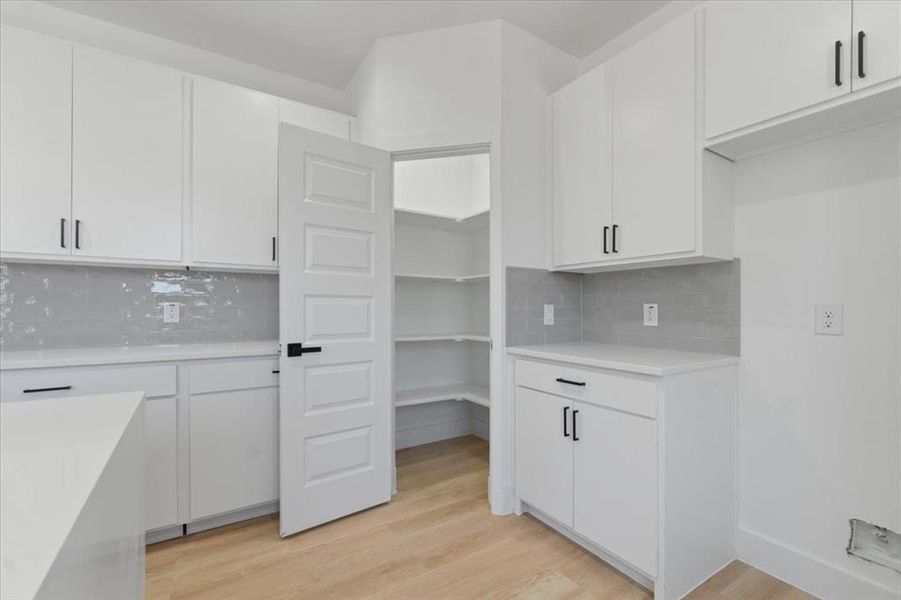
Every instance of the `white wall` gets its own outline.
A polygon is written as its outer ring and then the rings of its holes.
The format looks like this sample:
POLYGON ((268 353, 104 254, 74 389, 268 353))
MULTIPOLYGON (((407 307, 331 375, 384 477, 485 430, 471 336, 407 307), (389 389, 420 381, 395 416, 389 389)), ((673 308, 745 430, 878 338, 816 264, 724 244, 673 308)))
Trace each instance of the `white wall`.
POLYGON ((32 0, 4 0, 0 5, 0 22, 83 45, 167 66, 179 70, 219 80, 282 97, 350 114, 352 104, 346 92, 206 51, 32 0))
POLYGON ((489 209, 490 201, 488 176, 489 170, 489 158, 487 154, 471 154, 465 155, 396 162, 394 166, 394 207, 461 219, 489 209))
POLYGON ((470 25, 439 29, 378 39, 347 87, 354 101, 358 118, 358 139, 363 143, 393 151, 495 142, 500 125, 500 91, 501 81, 499 20, 470 25))
POLYGON ((501 160, 500 181, 502 200, 503 264, 522 267, 547 268, 548 205, 550 196, 547 135, 546 101, 549 94, 577 76, 579 69, 578 60, 520 29, 505 22, 502 25, 502 57, 503 79, 501 106, 501 160))
POLYGON ((857 517, 901 531, 901 353, 898 346, 901 333, 901 125, 896 121, 830 137, 736 164, 736 255, 742 260, 739 483, 740 495, 738 549, 739 557, 820 596, 827 598, 891 597, 901 596, 901 575, 846 555, 849 518, 857 517), (813 335, 815 303, 844 303, 844 337, 813 335))

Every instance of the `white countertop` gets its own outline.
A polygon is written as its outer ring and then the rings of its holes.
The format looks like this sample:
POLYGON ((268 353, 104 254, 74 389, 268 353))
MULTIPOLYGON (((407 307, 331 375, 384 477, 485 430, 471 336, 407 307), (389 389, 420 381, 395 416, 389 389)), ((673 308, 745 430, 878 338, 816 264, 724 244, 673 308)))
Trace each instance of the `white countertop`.
POLYGON ((80 514, 114 450, 143 399, 143 392, 125 393, 0 403, 0 557, 0 598, 32 598, 36 594, 80 514))
POLYGON ((277 355, 278 341, 255 342, 157 345, 37 350, 4 352, 0 354, 0 370, 115 364, 221 358, 277 355))
POLYGON ((574 343, 507 347, 507 353, 514 355, 568 363, 577 365, 625 371, 649 375, 662 376, 704 369, 738 364, 739 357, 730 355, 710 354, 672 350, 582 342, 574 343))

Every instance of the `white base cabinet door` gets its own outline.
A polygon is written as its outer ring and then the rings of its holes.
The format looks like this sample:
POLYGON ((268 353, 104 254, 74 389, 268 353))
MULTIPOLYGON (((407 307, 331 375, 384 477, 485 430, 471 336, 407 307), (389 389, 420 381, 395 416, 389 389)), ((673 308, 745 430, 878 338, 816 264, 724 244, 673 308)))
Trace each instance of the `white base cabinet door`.
POLYGON ((145 529, 149 531, 178 524, 177 423, 176 398, 170 397, 145 400, 145 494, 146 498, 145 517, 145 529))
POLYGON ((277 467, 278 435, 278 388, 260 388, 199 394, 190 396, 190 518, 196 520, 273 501, 278 498, 278 471, 277 467))
POLYGON ((65 256, 71 253, 69 234, 71 222, 71 95, 72 50, 70 45, 5 26, 0 28, 0 252, 65 256))
POLYGON ((182 130, 183 124, 182 75, 177 71, 108 54, 78 48, 74 54, 73 81, 73 191, 72 198, 74 225, 73 253, 77 256, 178 263, 182 257, 182 130))
POLYGON ((714 2, 706 6, 706 99, 705 103, 706 137, 711 138, 849 93, 851 89, 851 50, 848 46, 852 0, 767 0, 714 2))
POLYGON ((572 401, 557 396, 520 387, 516 395, 516 472, 517 492, 521 499, 563 524, 571 527, 573 522, 573 450, 571 426, 572 401))
POLYGON ((576 401, 574 405, 575 436, 573 446, 574 515, 573 528, 584 536, 652 577, 657 573, 657 424, 656 420, 576 401))

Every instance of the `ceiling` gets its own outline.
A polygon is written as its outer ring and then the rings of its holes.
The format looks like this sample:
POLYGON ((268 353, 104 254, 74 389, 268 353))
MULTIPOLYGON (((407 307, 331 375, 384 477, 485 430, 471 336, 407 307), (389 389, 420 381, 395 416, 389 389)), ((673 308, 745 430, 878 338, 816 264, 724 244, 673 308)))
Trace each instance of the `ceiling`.
POLYGON ((46 0, 48 4, 260 66, 343 90, 373 42, 381 37, 502 18, 578 58, 584 57, 666 4, 668 0, 506 0, 496 1, 450 0, 186 0, 173 1, 130 0, 46 0))

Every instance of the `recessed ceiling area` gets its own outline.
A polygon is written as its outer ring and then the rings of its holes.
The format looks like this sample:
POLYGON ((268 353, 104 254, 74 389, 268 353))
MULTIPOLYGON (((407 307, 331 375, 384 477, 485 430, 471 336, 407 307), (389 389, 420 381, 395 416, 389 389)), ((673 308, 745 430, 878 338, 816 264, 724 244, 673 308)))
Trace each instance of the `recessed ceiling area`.
POLYGON ((666 4, 668 0, 509 0, 493 1, 443 0, 398 1, 380 0, 328 0, 300 1, 250 0, 209 1, 192 0, 168 1, 48 0, 48 4, 253 64, 339 89, 344 88, 374 41, 381 37, 497 19, 506 20, 578 58, 583 58, 666 4))

